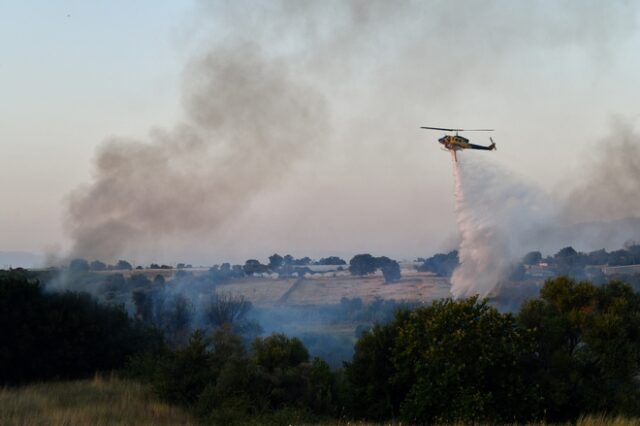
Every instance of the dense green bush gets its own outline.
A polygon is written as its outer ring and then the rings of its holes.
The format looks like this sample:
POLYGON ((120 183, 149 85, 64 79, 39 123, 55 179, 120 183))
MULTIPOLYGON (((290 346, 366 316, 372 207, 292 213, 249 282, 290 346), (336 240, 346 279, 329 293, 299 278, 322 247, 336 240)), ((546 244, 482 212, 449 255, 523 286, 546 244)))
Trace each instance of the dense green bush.
POLYGON ((160 355, 154 360, 147 357, 138 357, 130 363, 128 372, 135 377, 150 382, 156 394, 166 401, 190 407, 203 419, 226 424, 246 422, 249 417, 262 416, 284 410, 292 410, 302 416, 334 414, 337 406, 335 378, 329 366, 323 361, 317 358, 310 361, 307 350, 298 339, 275 334, 263 339, 255 339, 249 352, 245 349, 242 338, 233 333, 233 328, 227 325, 219 328, 208 338, 199 330, 193 334, 187 346, 160 355))
POLYGON ((580 414, 594 413, 625 414, 638 415, 640 405, 640 395, 637 378, 640 367, 640 295, 634 292, 630 286, 614 281, 599 287, 587 282, 577 282, 565 276, 546 282, 539 298, 526 303, 519 314, 519 322, 535 337, 536 369, 536 381, 545 396, 544 407, 548 418, 555 420, 576 419, 580 414))
POLYGON ((640 368, 640 296, 628 285, 616 282, 600 286, 561 277, 546 282, 539 297, 526 303, 517 317, 501 313, 475 298, 458 301, 445 300, 436 302, 432 306, 398 312, 391 323, 373 328, 359 339, 352 362, 346 365, 346 376, 351 395, 346 402, 353 417, 375 419, 401 418, 418 423, 469 421, 516 422, 541 418, 553 421, 575 420, 581 415, 592 413, 637 415, 640 407, 640 390, 637 379, 640 368))
POLYGON ((347 376, 352 387, 354 398, 350 403, 355 415, 380 419, 399 416, 407 421, 420 423, 482 420, 487 421, 516 421, 535 416, 539 398, 535 388, 528 382, 524 367, 531 348, 527 339, 518 329, 513 316, 501 314, 482 301, 472 298, 461 301, 441 300, 428 307, 398 312, 394 321, 386 326, 377 326, 363 336, 357 344, 353 362, 347 365, 347 376))
POLYGON ((159 348, 163 342, 157 333, 131 320, 122 309, 99 304, 87 294, 77 293, 45 293, 37 281, 30 280, 24 272, 0 272, 0 334, 2 341, 0 348, 0 384, 13 384, 55 378, 73 378, 88 377, 96 372, 121 368, 131 355, 159 348))

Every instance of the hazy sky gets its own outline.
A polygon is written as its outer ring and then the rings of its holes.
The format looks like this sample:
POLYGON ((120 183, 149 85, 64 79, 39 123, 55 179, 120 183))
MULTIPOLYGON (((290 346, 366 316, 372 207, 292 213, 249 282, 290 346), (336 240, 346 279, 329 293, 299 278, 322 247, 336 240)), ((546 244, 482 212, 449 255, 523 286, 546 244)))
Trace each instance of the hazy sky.
MULTIPOLYGON (((318 126, 308 135, 281 116, 262 137, 273 138, 292 129, 305 136, 308 147, 290 157, 265 157, 265 165, 253 160, 245 165, 260 170, 252 179, 268 175, 259 186, 241 187, 246 196, 232 202, 222 219, 155 233, 144 227, 144 237, 123 249, 122 255, 133 260, 206 263, 288 253, 299 256, 350 255, 361 251, 410 258, 453 247, 457 238, 450 157, 438 148, 439 133, 420 130, 419 126, 492 127, 499 151, 466 154, 488 156, 514 173, 554 194, 566 191, 581 177, 588 158, 598 154, 619 118, 637 130, 640 113, 640 16, 636 1, 566 1, 230 1, 4 1, 0 4, 0 249, 63 253, 74 245, 70 233, 78 216, 68 216, 70 195, 101 180, 94 161, 105 140, 119 138, 138 141, 153 150, 158 130, 169 132, 194 122, 212 138, 218 123, 202 123, 198 105, 219 90, 245 94, 246 81, 230 88, 219 82, 200 100, 194 90, 208 86, 199 61, 205 57, 224 64, 228 55, 254 55, 271 70, 281 70, 297 94, 291 103, 277 105, 287 111, 307 106, 307 96, 322 103, 318 126)), ((154 185, 150 174, 149 186, 180 203, 201 208, 170 185, 154 185)), ((228 111, 251 125, 252 96, 228 111)), ((198 198, 220 186, 203 186, 198 176, 217 179, 194 164, 198 198)), ((225 131, 226 138, 231 130, 245 131, 238 118, 225 131)), ((488 144, 487 134, 471 134, 473 142, 488 144)), ((215 105, 217 117, 224 114, 224 101, 215 105)), ((136 199, 118 195, 119 202, 136 204, 136 199)), ((304 127, 315 121, 302 113, 304 127)), ((180 170, 189 176, 190 164, 182 164, 180 170)), ((93 199, 84 197, 84 213, 93 199)), ((238 65, 251 78, 253 69, 238 65)), ((147 181, 134 182, 142 192, 147 181)))

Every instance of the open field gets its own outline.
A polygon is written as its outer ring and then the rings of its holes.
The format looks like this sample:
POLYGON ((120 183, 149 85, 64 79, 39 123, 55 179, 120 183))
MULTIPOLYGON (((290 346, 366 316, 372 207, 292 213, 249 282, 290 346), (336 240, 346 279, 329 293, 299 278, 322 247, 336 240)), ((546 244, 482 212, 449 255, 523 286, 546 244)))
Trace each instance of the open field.
POLYGON ((190 415, 180 408, 171 406, 161 402, 156 398, 143 386, 133 382, 97 376, 92 380, 69 382, 53 382, 31 385, 14 389, 0 389, 0 425, 45 425, 49 426, 76 425, 184 425, 195 424, 190 415))
POLYGON ((377 297, 401 301, 417 301, 426 302, 450 296, 450 284, 448 279, 436 276, 430 273, 424 273, 404 270, 402 279, 394 283, 385 283, 381 273, 364 277, 356 277, 345 273, 314 275, 299 279, 288 279, 253 277, 238 279, 226 284, 217 286, 218 291, 245 296, 257 305, 273 305, 277 304, 298 305, 314 305, 339 303, 342 298, 360 298, 366 303, 377 297))
MULTIPOLYGON (((335 266, 311 266, 315 274, 307 274, 302 278, 280 278, 275 274, 260 276, 250 276, 234 279, 216 287, 217 291, 237 295, 242 295, 258 306, 289 305, 295 306, 329 304, 339 303, 342 298, 360 298, 366 303, 377 297, 399 301, 407 301, 428 302, 450 296, 450 284, 447 278, 440 277, 428 272, 419 272, 414 269, 412 264, 402 264, 402 279, 393 283, 385 283, 382 275, 379 271, 374 274, 362 277, 350 275, 348 271, 338 271, 335 266)), ((102 275, 121 274, 126 277, 137 274, 142 274, 152 279, 157 275, 161 275, 168 280, 174 279, 177 269, 142 269, 127 271, 106 271, 97 273, 102 275)), ((195 276, 207 274, 209 268, 191 268, 182 270, 195 276)))

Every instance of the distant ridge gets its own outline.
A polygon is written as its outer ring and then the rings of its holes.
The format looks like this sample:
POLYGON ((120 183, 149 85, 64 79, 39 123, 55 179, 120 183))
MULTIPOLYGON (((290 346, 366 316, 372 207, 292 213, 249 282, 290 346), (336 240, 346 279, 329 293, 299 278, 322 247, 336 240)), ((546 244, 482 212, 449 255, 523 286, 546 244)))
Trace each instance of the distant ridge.
POLYGON ((30 252, 20 251, 0 251, 0 269, 17 268, 19 267, 24 268, 28 268, 43 267, 45 260, 45 255, 30 252))

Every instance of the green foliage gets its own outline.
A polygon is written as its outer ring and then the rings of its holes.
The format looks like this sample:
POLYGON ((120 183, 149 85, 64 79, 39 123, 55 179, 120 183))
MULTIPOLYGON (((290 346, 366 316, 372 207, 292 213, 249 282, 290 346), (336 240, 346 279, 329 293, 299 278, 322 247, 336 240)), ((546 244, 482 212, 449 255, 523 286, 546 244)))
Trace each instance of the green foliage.
POLYGON ((90 268, 88 261, 84 259, 78 258, 79 259, 74 259, 70 261, 69 266, 69 270, 77 273, 88 272, 90 268))
POLYGON ((542 260, 542 256, 541 252, 537 251, 533 251, 528 253, 523 257, 522 262, 523 264, 528 265, 534 265, 538 263, 542 260))
POLYGON ((269 271, 268 266, 261 264, 258 260, 252 259, 248 259, 243 267, 243 269, 245 274, 250 276, 254 274, 261 273, 265 273, 269 271))
POLYGON ((635 379, 640 369, 640 296, 627 285, 619 282, 612 282, 601 287, 597 287, 587 282, 578 282, 563 276, 546 282, 539 299, 530 301, 523 306, 519 315, 519 321, 535 338, 538 357, 536 381, 546 396, 544 407, 550 419, 557 420, 574 419, 581 414, 602 412, 636 414, 640 405, 640 393, 635 379))
POLYGON ((99 304, 87 294, 71 293, 44 293, 38 283, 30 280, 23 274, 16 272, 0 273, 0 335, 3 343, 0 350, 0 383, 13 384, 56 377, 63 378, 79 378, 93 375, 95 371, 106 371, 122 367, 130 356, 160 347, 162 342, 159 334, 129 319, 123 309, 99 304))
POLYGON ((119 260, 113 268, 113 269, 120 270, 131 270, 133 269, 131 264, 127 261, 123 260, 119 260))
POLYGON ((400 280, 401 276, 400 266, 398 262, 387 257, 384 256, 377 258, 377 263, 382 272, 385 282, 389 283, 394 282, 400 280))
POLYGON ((349 270, 352 275, 362 276, 367 275, 372 273, 376 271, 377 265, 376 258, 369 254, 358 254, 351 259, 349 263, 349 270))
POLYGON ((355 415, 378 419, 401 417, 410 422, 424 423, 486 420, 491 421, 515 421, 535 416, 538 397, 534 387, 526 382, 525 360, 530 348, 527 339, 518 331, 514 318, 498 312, 483 301, 473 298, 461 301, 441 300, 430 306, 408 311, 398 311, 395 321, 385 326, 376 326, 358 341, 353 361, 346 368, 347 377, 352 388, 353 399, 351 403, 355 415))
POLYGON ((270 270, 274 271, 281 267, 282 266, 284 262, 284 258, 276 253, 269 257, 269 262, 268 266, 270 270))
POLYGON ((169 402, 184 405, 192 405, 211 381, 215 380, 216 373, 212 365, 212 355, 207 348, 208 343, 205 339, 202 332, 196 331, 192 335, 187 346, 179 349, 160 358, 155 376, 153 378, 153 385, 156 392, 161 398, 169 402))
POLYGON ((446 277, 450 277, 455 269, 459 266, 458 250, 454 250, 446 254, 440 253, 426 259, 417 259, 423 263, 417 266, 417 271, 425 271, 432 272, 440 276, 446 277))
POLYGON ((107 269, 107 265, 101 261, 95 260, 90 263, 90 270, 95 271, 103 271, 107 269))
POLYGON ((243 296, 236 296, 231 294, 219 293, 215 293, 204 306, 205 320, 207 325, 214 329, 225 326, 229 326, 233 328, 236 333, 247 336, 251 338, 262 332, 258 323, 247 318, 247 315, 253 306, 251 302, 243 296))
POLYGON ((460 301, 437 301, 432 306, 415 310, 401 319, 401 323, 395 343, 395 363, 398 369, 397 380, 411 385, 401 409, 402 417, 413 422, 496 421, 505 422, 522 420, 536 415, 538 397, 535 387, 525 381, 527 375, 524 369, 524 361, 531 349, 525 336, 518 330, 514 318, 508 314, 502 314, 475 297, 460 301))
POLYGON ((337 256, 330 256, 325 258, 321 258, 317 263, 319 265, 346 265, 346 263, 344 260, 337 256))
POLYGON ((253 343, 252 347, 256 360, 257 364, 270 372, 277 368, 282 369, 290 368, 298 365, 303 362, 307 362, 309 358, 309 354, 300 340, 296 338, 289 338, 283 334, 274 334, 264 339, 256 338, 253 343))
POLYGON ((587 263, 587 256, 583 253, 579 253, 571 247, 565 247, 553 256, 556 266, 556 273, 559 275, 563 275, 575 277, 584 277, 584 268, 587 263))
POLYGON ((398 280, 401 278, 400 267, 397 261, 395 261, 385 256, 375 257, 369 254, 358 254, 351 259, 349 263, 349 270, 352 275, 362 276, 374 273, 377 269, 381 269, 386 282, 393 282, 398 280))
POLYGON ((158 356, 153 364, 148 358, 141 357, 132 361, 131 369, 136 377, 151 382, 154 391, 164 400, 193 408, 199 417, 210 422, 228 424, 246 424, 250 419, 282 410, 294 409, 304 413, 325 414, 336 410, 336 381, 328 365, 323 361, 316 358, 310 362, 307 350, 298 339, 276 334, 263 339, 259 338, 254 340, 251 354, 245 351, 242 340, 228 324, 217 329, 209 339, 201 332, 195 332, 186 347, 158 356))
MULTIPOLYGON (((397 417, 401 403, 407 391, 406 387, 394 379, 398 372, 394 364, 394 348, 400 320, 398 320, 386 326, 376 325, 369 331, 364 333, 356 344, 354 356, 352 362, 345 364, 345 373, 349 386, 349 391, 347 396, 351 414, 357 418, 365 418, 381 420, 397 417)), ((405 310, 398 315, 406 315, 405 310)))

